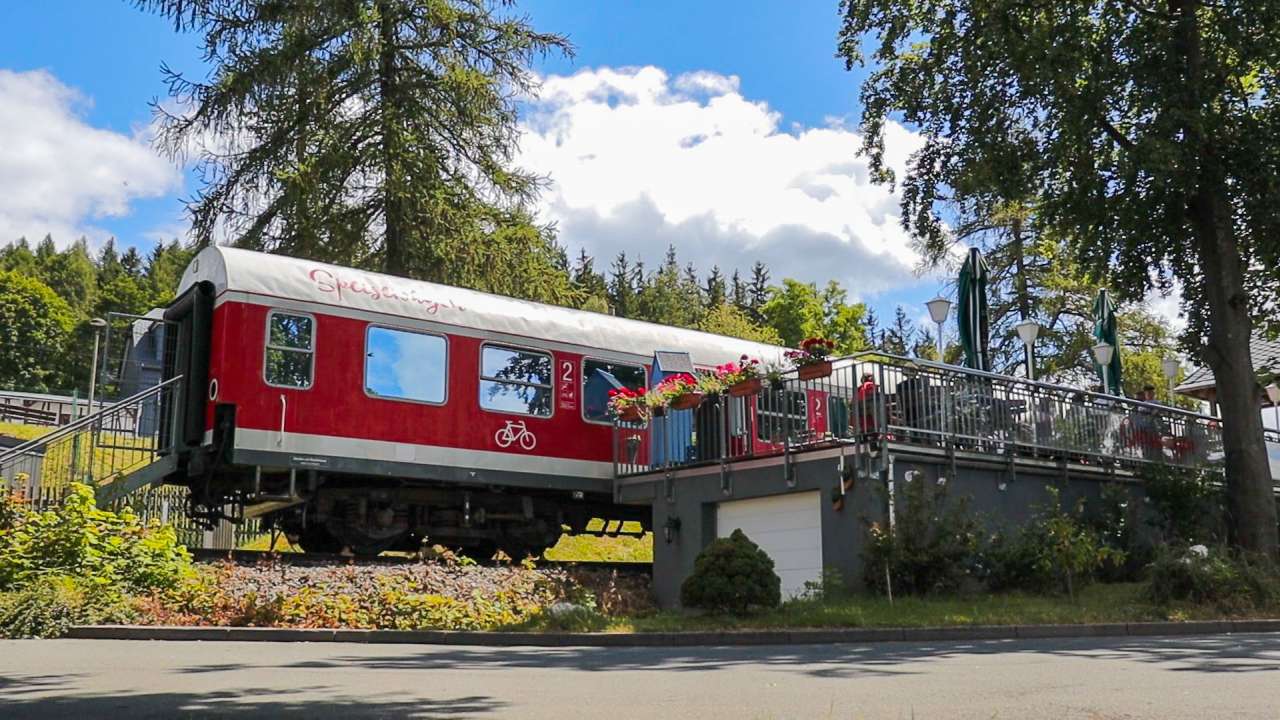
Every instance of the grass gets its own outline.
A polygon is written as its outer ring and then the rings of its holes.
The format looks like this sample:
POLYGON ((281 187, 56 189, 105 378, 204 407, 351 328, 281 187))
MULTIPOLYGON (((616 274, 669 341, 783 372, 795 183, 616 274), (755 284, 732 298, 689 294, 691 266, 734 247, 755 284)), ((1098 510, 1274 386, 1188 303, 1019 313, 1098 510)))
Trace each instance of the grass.
MULTIPOLYGON (((570 536, 562 536, 557 544, 545 552, 545 559, 557 561, 598 562, 653 562, 653 533, 647 533, 642 537, 599 537, 586 535, 570 536)), ((603 521, 596 519, 587 526, 591 530, 600 530, 603 526, 603 521)), ((624 530, 635 531, 640 529, 639 523, 624 523, 624 530)))
MULTIPOLYGON (((741 616, 702 615, 670 610, 637 617, 596 618, 596 622, 579 629, 609 632, 658 632, 833 628, 926 627, 986 625, 1069 624, 1162 621, 1213 620, 1229 617, 1213 607, 1184 604, 1161 608, 1142 597, 1142 583, 1096 584, 1084 588, 1073 603, 1068 598, 1011 593, 929 598, 897 598, 892 605, 882 596, 856 596, 828 601, 794 600, 773 611, 741 616)), ((523 630, 565 629, 542 625, 536 620, 523 630)))
POLYGON ((0 422, 0 435, 5 435, 18 438, 24 440, 31 440, 49 433, 57 428, 50 426, 29 425, 7 422, 0 422))

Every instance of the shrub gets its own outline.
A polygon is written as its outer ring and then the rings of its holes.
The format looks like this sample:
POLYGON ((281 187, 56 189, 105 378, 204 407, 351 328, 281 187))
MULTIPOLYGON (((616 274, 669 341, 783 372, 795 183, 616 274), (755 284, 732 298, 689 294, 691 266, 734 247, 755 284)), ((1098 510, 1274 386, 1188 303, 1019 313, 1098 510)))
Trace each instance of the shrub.
POLYGON ((20 589, 43 576, 53 574, 73 575, 115 593, 144 591, 175 586, 192 559, 185 549, 179 545, 173 527, 157 525, 144 526, 136 515, 127 508, 118 513, 97 508, 92 487, 76 483, 58 509, 38 513, 19 505, 10 505, 11 521, 0 533, 0 589, 20 589))
POLYGON ((775 608, 781 603, 781 581, 775 571, 772 559, 746 536, 739 528, 728 537, 715 540, 698 555, 693 572, 683 583, 681 589, 681 603, 687 607, 700 608, 717 612, 745 612, 752 608, 775 608))
POLYGON ((894 594, 919 595, 954 592, 971 576, 980 542, 980 521, 970 510, 968 497, 950 502, 945 484, 916 481, 901 484, 902 490, 895 499, 895 525, 889 529, 873 523, 868 527, 864 558, 864 580, 868 588, 884 593, 891 581, 894 594))
POLYGON ((827 566, 823 568, 820 579, 816 581, 805 581, 800 599, 806 601, 823 603, 845 601, 852 595, 852 591, 845 579, 844 575, 838 568, 827 566))
POLYGON ((1149 522, 1159 531, 1163 543, 1172 545, 1221 544, 1226 538, 1223 481, 1220 471, 1174 467, 1157 464, 1146 469, 1143 474, 1144 490, 1153 515, 1149 522))
POLYGON ((1178 601, 1213 605, 1225 612, 1236 612, 1273 607, 1280 599, 1280 577, 1274 564, 1264 559, 1253 558, 1221 548, 1210 550, 1202 545, 1162 551, 1151 566, 1146 594, 1155 604, 1166 605, 1178 601))
POLYGON ((29 584, 23 589, 10 595, 0 606, 0 637, 17 638, 59 637, 74 625, 86 624, 127 622, 133 618, 133 614, 120 598, 98 584, 65 575, 44 575, 29 584))
POLYGON ((1083 500, 1077 503, 1072 513, 1063 509, 1057 488, 1049 486, 1050 501, 1038 508, 1031 521, 1013 534, 998 534, 987 548, 986 557, 987 581, 992 590, 1023 590, 1040 593, 1065 592, 1074 599, 1076 589, 1090 581, 1105 563, 1123 563, 1125 552, 1106 546, 1097 532, 1083 522, 1083 500))
POLYGON ((1102 487, 1099 499, 1087 503, 1086 523, 1097 535, 1101 543, 1115 552, 1103 562, 1098 572, 1098 579, 1104 582, 1127 582, 1137 580, 1145 568, 1154 559, 1154 550, 1149 540, 1138 533, 1137 529, 1140 525, 1143 503, 1134 501, 1134 496, 1129 487, 1119 483, 1107 483, 1102 487))

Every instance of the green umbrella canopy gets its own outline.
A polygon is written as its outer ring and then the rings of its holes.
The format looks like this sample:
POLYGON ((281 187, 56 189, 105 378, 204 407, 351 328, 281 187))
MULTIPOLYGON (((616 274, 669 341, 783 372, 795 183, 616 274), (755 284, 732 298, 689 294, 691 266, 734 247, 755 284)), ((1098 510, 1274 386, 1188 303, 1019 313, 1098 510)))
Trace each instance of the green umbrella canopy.
POLYGON ((990 334, 987 289, 989 277, 989 268, 978 249, 972 247, 959 275, 958 288, 958 323, 960 340, 964 356, 964 365, 969 368, 986 371, 990 370, 989 338, 990 334))
MULTIPOLYGON (((1105 342, 1113 347, 1112 359, 1107 368, 1106 380, 1108 387, 1104 389, 1114 395, 1122 395, 1122 367, 1116 320, 1115 305, 1106 289, 1101 289, 1095 302, 1093 310, 1094 322, 1093 336, 1099 344, 1105 342)), ((1096 372, 1102 377, 1102 368, 1095 360, 1093 364, 1096 372)))

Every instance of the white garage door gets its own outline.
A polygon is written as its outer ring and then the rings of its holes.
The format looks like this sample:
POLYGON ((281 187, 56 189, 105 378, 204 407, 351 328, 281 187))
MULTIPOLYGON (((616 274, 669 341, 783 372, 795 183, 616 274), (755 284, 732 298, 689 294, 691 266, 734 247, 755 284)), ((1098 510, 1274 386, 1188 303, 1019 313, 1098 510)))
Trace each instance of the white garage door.
POLYGON ((820 493, 815 491, 720 503, 717 512, 717 533, 719 537, 728 537, 736 529, 740 529, 770 556, 780 579, 784 599, 799 594, 807 581, 820 580, 822 566, 820 493))

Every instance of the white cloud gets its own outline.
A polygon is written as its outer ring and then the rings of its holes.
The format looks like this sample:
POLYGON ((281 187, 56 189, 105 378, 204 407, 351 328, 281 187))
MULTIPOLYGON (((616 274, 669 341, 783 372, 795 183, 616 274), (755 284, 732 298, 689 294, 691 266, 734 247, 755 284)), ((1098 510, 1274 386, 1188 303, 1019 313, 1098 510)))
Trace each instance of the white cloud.
MULTIPOLYGON (((781 116, 765 103, 741 95, 738 78, 702 71, 672 78, 660 68, 587 69, 570 76, 547 76, 525 115, 521 164, 551 180, 542 197, 542 216, 558 224, 562 242, 572 250, 581 246, 597 257, 597 267, 605 267, 620 250, 633 257, 639 252, 650 267, 660 261, 667 245, 674 242, 683 261, 694 261, 703 272, 714 264, 745 269, 756 259, 768 263, 776 280, 785 276, 820 282, 838 278, 857 296, 912 284, 916 257, 899 223, 898 196, 871 182, 866 161, 856 156, 862 138, 836 120, 823 127, 780 130, 781 116)), ((900 171, 922 139, 893 123, 886 130, 887 159, 900 171)))
POLYGON ((63 246, 84 234, 98 241, 105 233, 93 225, 95 220, 128 215, 131 201, 163 195, 180 187, 182 180, 179 169, 153 151, 145 130, 132 136, 90 126, 79 112, 90 104, 90 100, 46 71, 17 72, 0 69, 0 244, 24 235, 34 242, 49 232, 63 246))

